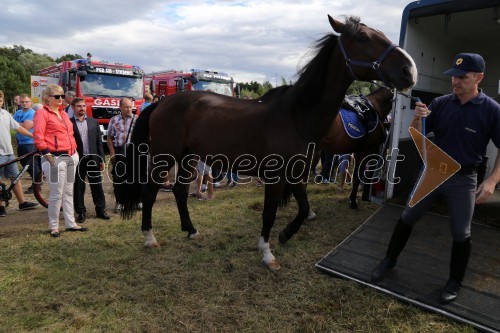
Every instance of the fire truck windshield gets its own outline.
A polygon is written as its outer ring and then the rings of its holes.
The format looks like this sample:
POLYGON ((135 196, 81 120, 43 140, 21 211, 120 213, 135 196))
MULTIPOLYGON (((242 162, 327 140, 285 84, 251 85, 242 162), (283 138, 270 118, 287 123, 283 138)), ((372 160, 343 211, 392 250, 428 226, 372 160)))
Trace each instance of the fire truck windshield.
POLYGON ((118 98, 123 97, 127 97, 137 99, 143 99, 143 79, 141 78, 116 75, 110 75, 94 73, 88 73, 83 81, 81 81, 81 91, 82 95, 91 96, 102 96, 118 98))
POLYGON ((229 96, 233 96, 231 87, 230 83, 213 82, 201 80, 200 80, 195 84, 193 84, 193 90, 210 91, 220 94, 229 96))

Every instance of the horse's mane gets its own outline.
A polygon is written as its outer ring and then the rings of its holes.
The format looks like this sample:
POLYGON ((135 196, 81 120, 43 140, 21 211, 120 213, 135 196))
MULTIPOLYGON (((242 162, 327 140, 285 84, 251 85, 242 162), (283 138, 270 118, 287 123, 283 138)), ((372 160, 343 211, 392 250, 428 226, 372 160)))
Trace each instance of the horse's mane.
MULTIPOLYGON (((316 86, 323 84, 326 75, 325 64, 328 63, 329 57, 338 43, 339 36, 332 33, 329 33, 324 36, 314 43, 312 52, 313 56, 312 60, 307 63, 303 68, 298 71, 299 78, 298 79, 294 86, 297 90, 297 96, 307 96, 308 99, 313 98, 318 98, 322 90, 316 86)), ((350 17, 346 19, 345 24, 341 33, 350 36, 356 33, 361 25, 359 17, 350 17)))
POLYGON ((266 102, 271 101, 276 98, 279 97, 285 93, 291 86, 287 85, 281 85, 283 86, 276 87, 272 89, 271 89, 258 99, 259 102, 266 102))

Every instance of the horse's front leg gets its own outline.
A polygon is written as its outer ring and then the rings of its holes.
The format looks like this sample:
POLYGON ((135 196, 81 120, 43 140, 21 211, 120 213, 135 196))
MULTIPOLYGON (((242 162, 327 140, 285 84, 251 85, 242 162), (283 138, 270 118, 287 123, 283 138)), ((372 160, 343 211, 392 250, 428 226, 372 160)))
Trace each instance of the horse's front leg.
POLYGON ((290 184, 292 193, 297 201, 298 205, 298 212, 295 218, 280 232, 279 237, 279 241, 283 244, 287 242, 294 234, 298 232, 302 224, 306 218, 308 218, 310 212, 310 208, 307 196, 307 185, 300 183, 291 185, 290 184))
POLYGON ((144 247, 151 248, 161 247, 160 246, 155 237, 152 230, 152 208, 156 200, 157 193, 158 191, 158 187, 153 181, 149 181, 146 185, 142 186, 141 192, 142 202, 142 224, 141 228, 142 232, 145 237, 144 247))
POLYGON ((187 239, 201 239, 201 235, 195 228, 192 223, 187 205, 188 199, 189 183, 182 183, 185 181, 187 173, 183 172, 181 167, 179 173, 179 174, 174 185, 173 190, 174 195, 176 200, 178 210, 181 221, 181 231, 188 231, 187 239))
POLYGON ((277 210, 280 199, 282 195, 285 183, 281 182, 276 184, 265 184, 265 192, 264 207, 262 215, 262 219, 263 223, 261 233, 258 244, 258 248, 263 254, 262 264, 270 270, 275 271, 279 270, 281 267, 278 261, 271 252, 269 239, 271 230, 274 224, 277 210))

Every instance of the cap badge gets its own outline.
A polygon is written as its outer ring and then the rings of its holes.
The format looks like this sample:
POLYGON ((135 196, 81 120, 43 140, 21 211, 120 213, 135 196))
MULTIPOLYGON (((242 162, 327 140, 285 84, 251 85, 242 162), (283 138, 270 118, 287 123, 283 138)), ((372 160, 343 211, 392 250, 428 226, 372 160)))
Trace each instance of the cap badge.
POLYGON ((458 66, 463 62, 463 58, 458 58, 456 61, 456 65, 458 66))

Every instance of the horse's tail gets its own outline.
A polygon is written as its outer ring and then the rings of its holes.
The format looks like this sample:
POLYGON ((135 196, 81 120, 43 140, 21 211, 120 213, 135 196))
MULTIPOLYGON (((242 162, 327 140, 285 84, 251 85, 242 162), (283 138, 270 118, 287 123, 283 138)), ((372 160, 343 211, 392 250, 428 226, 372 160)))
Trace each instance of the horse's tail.
POLYGON ((149 143, 149 121, 152 111, 157 107, 157 102, 144 109, 136 120, 134 125, 130 143, 126 146, 125 158, 126 176, 125 174, 126 181, 121 184, 114 184, 118 187, 116 191, 120 196, 120 200, 123 207, 121 211, 122 218, 126 219, 130 219, 138 209, 142 199, 142 188, 148 180, 148 159, 143 155, 150 150, 146 148, 149 143))
POLYGON ((283 190, 281 198, 279 203, 279 207, 285 207, 290 201, 292 193, 290 184, 287 181, 283 190))

